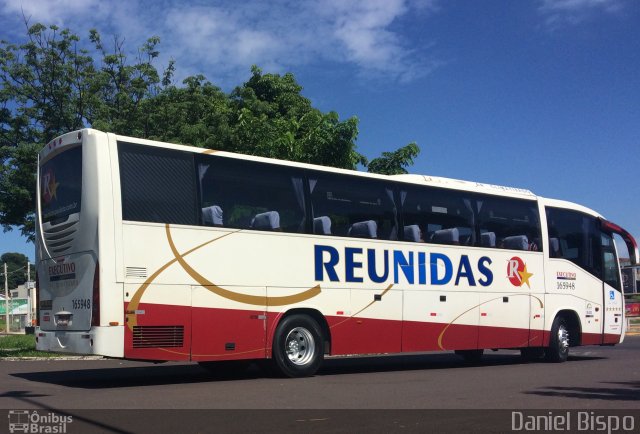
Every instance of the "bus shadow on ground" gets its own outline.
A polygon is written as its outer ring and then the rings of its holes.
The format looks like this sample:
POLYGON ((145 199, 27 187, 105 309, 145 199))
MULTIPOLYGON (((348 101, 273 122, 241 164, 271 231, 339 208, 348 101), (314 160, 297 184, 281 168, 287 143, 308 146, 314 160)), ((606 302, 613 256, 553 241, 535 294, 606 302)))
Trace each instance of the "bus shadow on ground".
POLYGON ((526 394, 550 397, 558 397, 574 399, 600 400, 609 401, 640 401, 640 381, 631 381, 629 382, 603 382, 600 384, 607 385, 602 387, 566 387, 552 386, 542 387, 532 391, 522 392, 526 394))
MULTIPOLYGON (((234 369, 226 366, 218 371, 205 370, 196 364, 180 364, 169 363, 165 364, 136 366, 132 367, 109 367, 105 368, 15 373, 9 375, 30 381, 53 384, 74 388, 101 389, 162 385, 243 380, 266 379, 275 377, 262 363, 253 364, 247 368, 234 369)), ((477 369, 502 366, 526 364, 518 355, 510 354, 489 353, 480 363, 470 364, 452 354, 403 355, 349 358, 334 358, 325 360, 316 376, 320 377, 329 376, 367 373, 420 370, 477 369)), ((586 361, 603 359, 601 357, 571 356, 570 361, 586 361)))
MULTIPOLYGON (((317 375, 336 375, 362 373, 400 371, 439 369, 477 368, 499 366, 542 363, 544 361, 524 361, 518 353, 512 352, 508 353, 488 352, 483 357, 481 361, 476 363, 466 362, 456 355, 451 353, 442 354, 400 355, 376 357, 338 358, 326 360, 317 375)), ((603 359, 603 357, 587 356, 570 356, 568 361, 586 361, 603 359)))

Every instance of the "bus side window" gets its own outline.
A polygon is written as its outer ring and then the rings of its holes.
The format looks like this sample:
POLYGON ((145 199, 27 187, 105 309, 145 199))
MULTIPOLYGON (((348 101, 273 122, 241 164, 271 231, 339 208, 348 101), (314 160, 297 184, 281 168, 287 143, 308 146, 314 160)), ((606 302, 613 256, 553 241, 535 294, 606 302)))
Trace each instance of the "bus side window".
POLYGON ((541 231, 538 213, 538 206, 535 201, 512 198, 507 198, 482 195, 477 199, 478 215, 478 222, 482 247, 495 247, 503 249, 531 251, 542 251, 541 231))
POLYGON ((558 239, 558 257, 572 262, 601 279, 603 271, 602 244, 601 233, 597 219, 581 212, 562 208, 546 207, 548 229, 550 236, 550 246, 552 243, 551 238, 558 239))
POLYGON ((190 225, 197 225, 200 218, 197 197, 196 186, 193 179, 194 167, 193 155, 188 152, 153 147, 119 141, 118 146, 123 220, 190 225), (166 180, 171 176, 170 183, 166 180))
POLYGON ((402 209, 404 221, 411 224, 405 227, 403 240, 416 242, 416 237, 411 228, 417 228, 421 231, 419 240, 431 243, 453 245, 475 245, 475 225, 471 202, 466 193, 454 190, 447 190, 429 187, 408 187, 400 192, 400 196, 403 200, 402 209))
POLYGON ((201 224, 211 226, 222 226, 230 228, 271 231, 278 230, 286 232, 304 232, 306 228, 306 221, 304 185, 302 173, 295 169, 271 164, 214 156, 197 156, 202 214, 201 224))
POLYGON ((397 217, 395 200, 393 190, 388 188, 386 184, 377 180, 334 174, 329 174, 310 172, 309 179, 311 206, 314 213, 313 230, 314 234, 362 238, 392 240, 397 239, 397 217))

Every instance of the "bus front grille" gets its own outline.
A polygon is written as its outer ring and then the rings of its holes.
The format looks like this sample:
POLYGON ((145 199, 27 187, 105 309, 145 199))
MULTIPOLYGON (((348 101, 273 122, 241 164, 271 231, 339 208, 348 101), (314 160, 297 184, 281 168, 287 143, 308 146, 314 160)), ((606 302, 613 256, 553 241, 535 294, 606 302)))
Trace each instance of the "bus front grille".
POLYGON ((182 347, 184 342, 184 326, 133 326, 133 348, 151 348, 182 347))

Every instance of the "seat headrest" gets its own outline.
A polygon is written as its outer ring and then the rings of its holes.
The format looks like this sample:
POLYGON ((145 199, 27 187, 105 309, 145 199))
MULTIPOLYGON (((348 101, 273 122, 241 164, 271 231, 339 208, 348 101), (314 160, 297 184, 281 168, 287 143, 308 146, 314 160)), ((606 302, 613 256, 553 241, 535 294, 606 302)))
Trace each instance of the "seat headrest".
POLYGON ((327 216, 320 216, 313 219, 313 228, 314 234, 331 235, 331 219, 327 216))
POLYGON ((258 230, 271 230, 280 229, 280 224, 279 213, 276 211, 269 211, 262 213, 258 214, 252 219, 251 223, 250 228, 258 230))
POLYGON ((373 220, 369 220, 352 224, 348 231, 348 235, 354 237, 366 238, 370 238, 374 239, 377 238, 377 223, 373 220))
POLYGON ((517 235, 513 236, 505 237, 502 243, 504 248, 508 249, 519 250, 528 250, 529 246, 528 237, 525 235, 517 235))
POLYGON ((481 246, 484 247, 495 247, 496 245, 496 236, 495 232, 486 232, 481 234, 481 246))
POLYGON ((435 243, 444 244, 459 244, 459 232, 458 228, 450 228, 448 229, 444 229, 435 231, 432 236, 431 240, 435 243))
POLYGON ((202 208, 202 215, 204 225, 223 226, 223 212, 220 206, 216 205, 202 208))
POLYGON ((420 236, 420 229, 418 225, 406 225, 408 226, 404 226, 404 239, 408 241, 416 242, 420 242, 421 241, 420 236))

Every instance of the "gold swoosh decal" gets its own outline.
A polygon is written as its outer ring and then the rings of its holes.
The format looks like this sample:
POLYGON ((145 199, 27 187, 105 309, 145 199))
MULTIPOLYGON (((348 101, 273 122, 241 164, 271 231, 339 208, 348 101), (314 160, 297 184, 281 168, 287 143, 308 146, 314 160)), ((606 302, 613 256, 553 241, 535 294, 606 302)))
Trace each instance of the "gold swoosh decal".
POLYGON ((234 301, 245 304, 261 306, 282 306, 297 303, 314 297, 320 294, 321 290, 319 285, 299 293, 287 296, 271 297, 242 294, 221 288, 201 275, 187 263, 177 250, 171 236, 170 227, 167 223, 166 228, 167 238, 174 257, 182 267, 199 285, 221 297, 234 301))
POLYGON ((137 290, 129 303, 126 315, 127 325, 131 331, 137 324, 137 314, 134 314, 140 303, 142 296, 149 286, 158 276, 177 261, 187 273, 206 289, 222 297, 245 304, 265 306, 281 306, 301 302, 316 296, 322 292, 319 284, 314 287, 302 292, 288 296, 274 297, 254 296, 236 293, 219 287, 206 279, 198 273, 185 261, 184 257, 207 245, 233 234, 240 230, 230 232, 201 244, 181 254, 177 250, 171 236, 170 229, 170 224, 165 225, 168 242, 172 251, 174 258, 162 266, 151 275, 137 290))
MULTIPOLYGON (((442 340, 445 333, 450 326, 458 319, 467 313, 476 308, 480 307, 480 306, 504 297, 503 295, 497 297, 483 302, 465 311, 452 320, 449 324, 447 324, 441 332, 438 338, 438 347, 443 350, 445 350, 442 344, 442 340)), ((544 306, 542 300, 538 297, 534 295, 530 294, 509 294, 508 297, 515 296, 527 296, 532 297, 538 300, 541 308, 545 307, 544 306)))
MULTIPOLYGON (((127 311, 134 312, 138 307, 141 299, 144 293, 150 284, 163 272, 170 266, 178 260, 174 258, 162 266, 151 275, 136 291, 129 304, 127 311)), ((236 232, 231 232, 203 243, 191 249, 183 254, 182 256, 186 256, 191 253, 211 243, 234 233, 236 232)), ((137 315, 134 313, 127 313, 127 324, 131 331, 133 326, 137 326, 137 315)))

